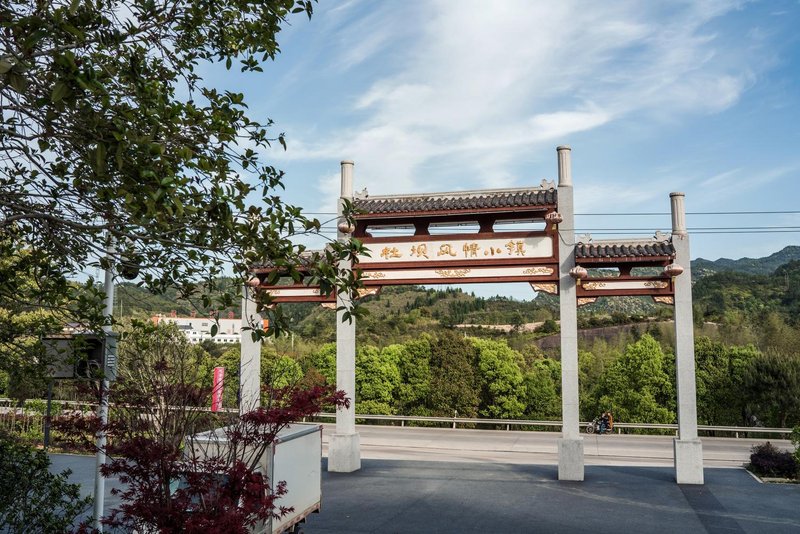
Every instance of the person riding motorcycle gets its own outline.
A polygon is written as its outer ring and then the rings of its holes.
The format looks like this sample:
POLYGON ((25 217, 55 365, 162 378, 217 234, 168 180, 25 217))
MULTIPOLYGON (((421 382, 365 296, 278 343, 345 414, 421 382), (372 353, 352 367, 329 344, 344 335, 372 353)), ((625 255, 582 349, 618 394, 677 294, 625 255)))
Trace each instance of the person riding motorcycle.
POLYGON ((586 432, 590 434, 598 434, 611 433, 613 428, 613 417, 610 411, 606 411, 599 415, 592 421, 587 424, 586 432))
POLYGON ((606 431, 609 427, 609 414, 607 411, 602 413, 600 420, 599 433, 601 434, 606 432, 606 431))

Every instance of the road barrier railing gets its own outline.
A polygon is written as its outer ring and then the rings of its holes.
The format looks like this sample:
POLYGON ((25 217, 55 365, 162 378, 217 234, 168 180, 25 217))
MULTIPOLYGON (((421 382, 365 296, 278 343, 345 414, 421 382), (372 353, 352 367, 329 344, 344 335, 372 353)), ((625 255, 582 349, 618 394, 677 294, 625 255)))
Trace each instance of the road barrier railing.
MULTIPOLYGON (((544 428, 559 431, 562 425, 562 421, 550 421, 519 419, 495 419, 460 417, 412 416, 392 415, 357 414, 355 419, 365 421, 388 422, 393 426, 405 427, 409 424, 429 424, 446 425, 456 430, 459 425, 475 428, 490 426, 504 428, 509 432, 512 427, 523 428, 544 428)), ((792 432, 792 428, 778 428, 735 426, 698 425, 698 432, 702 434, 712 434, 716 436, 751 437, 774 436, 787 438, 792 432)), ((620 434, 632 430, 659 430, 677 433, 678 424, 614 422, 613 428, 620 434)), ((0 398, 0 421, 5 416, 24 416, 28 410, 16 406, 16 401, 0 398)), ((71 407, 78 408, 82 411, 93 411, 97 404, 78 401, 70 401, 54 400, 53 403, 59 403, 63 407, 71 407)), ((314 419, 324 421, 336 419, 336 413, 320 413, 314 419)), ((238 412, 234 407, 222 410, 228 412, 238 412)), ((590 422, 581 422, 581 428, 585 428, 590 422)), ((41 418, 40 410, 36 415, 41 418)), ((32 410, 29 415, 35 415, 32 410)), ((205 410, 211 408, 198 408, 205 410)))
MULTIPOLYGON (((504 427, 509 430, 513 427, 551 427, 555 430, 561 429, 562 421, 548 421, 517 419, 496 419, 457 417, 412 416, 361 414, 356 414, 356 419, 372 421, 387 421, 395 423, 399 422, 401 427, 405 427, 407 423, 433 423, 446 424, 455 429, 459 425, 504 427)), ((698 432, 731 435, 737 438, 749 434, 788 436, 792 432, 792 428, 779 428, 731 426, 698 425, 698 432)), ((646 423, 631 423, 615 422, 613 427, 619 434, 626 430, 667 430, 677 433, 678 424, 646 423)), ((317 415, 317 419, 330 420, 336 417, 336 413, 322 413, 317 415)), ((581 428, 585 428, 591 422, 580 422, 581 428)))

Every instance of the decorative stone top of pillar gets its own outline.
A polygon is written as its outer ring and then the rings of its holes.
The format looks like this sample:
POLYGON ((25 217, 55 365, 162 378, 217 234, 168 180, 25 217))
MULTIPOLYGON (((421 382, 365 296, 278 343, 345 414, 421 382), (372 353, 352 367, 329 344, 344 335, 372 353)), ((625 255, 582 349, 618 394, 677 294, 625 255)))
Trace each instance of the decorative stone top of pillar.
POLYGON ((570 153, 571 155, 571 148, 566 145, 557 146, 558 160, 558 187, 572 187, 571 164, 570 153))
POLYGON ((687 233, 684 199, 685 199, 685 194, 681 192, 670 192, 672 227, 672 233, 675 235, 686 235, 687 233))
POLYGON ((351 160, 343 160, 341 163, 341 197, 349 199, 353 198, 353 174, 354 162, 351 160))

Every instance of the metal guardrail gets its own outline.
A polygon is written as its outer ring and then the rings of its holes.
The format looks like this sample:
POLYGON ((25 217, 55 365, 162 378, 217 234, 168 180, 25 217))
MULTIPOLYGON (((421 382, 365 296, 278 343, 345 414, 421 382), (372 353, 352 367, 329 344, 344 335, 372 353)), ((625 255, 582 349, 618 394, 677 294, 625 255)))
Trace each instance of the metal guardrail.
MULTIPOLYGON (((559 430, 562 426, 562 421, 542 421, 519 419, 495 419, 456 417, 417 416, 361 414, 356 414, 356 419, 380 421, 400 422, 400 427, 405 427, 407 423, 443 423, 455 429, 459 425, 505 426, 508 432, 512 426, 519 427, 552 427, 559 430)), ((774 434, 787 437, 792 433, 792 428, 778 428, 702 425, 698 425, 698 432, 707 432, 732 434, 737 438, 742 434, 774 434)), ((619 434, 628 429, 657 430, 670 430, 677 433, 678 424, 640 423, 631 423, 615 422, 613 426, 619 434)), ((22 415, 25 409, 1 405, 13 402, 9 399, 0 398, 0 414, 9 412, 22 415)), ((85 408, 96 407, 96 404, 79 401, 71 401, 53 400, 63 406, 78 405, 85 408)), ((336 413, 320 413, 314 418, 319 419, 336 419, 336 413)), ((238 412, 233 407, 221 410, 227 412, 238 412)), ((580 428, 585 428, 590 422, 580 422, 580 428)))
MULTIPOLYGON (((356 414, 356 419, 400 422, 403 428, 406 422, 426 422, 447 423, 455 429, 459 424, 505 426, 508 431, 511 426, 532 427, 551 427, 558 428, 562 427, 562 421, 541 421, 513 419, 496 419, 453 417, 414 416, 386 415, 362 414, 356 414)), ((734 434, 738 438, 740 434, 765 434, 790 435, 793 429, 786 428, 746 427, 730 426, 698 425, 698 432, 714 432, 734 434)), ((678 424, 640 423, 622 423, 615 422, 613 426, 620 433, 626 429, 637 429, 670 430, 677 432, 678 424)), ((328 419, 335 419, 336 413, 322 413, 317 415, 317 418, 328 419)), ((579 427, 583 428, 591 422, 581 422, 579 427)))

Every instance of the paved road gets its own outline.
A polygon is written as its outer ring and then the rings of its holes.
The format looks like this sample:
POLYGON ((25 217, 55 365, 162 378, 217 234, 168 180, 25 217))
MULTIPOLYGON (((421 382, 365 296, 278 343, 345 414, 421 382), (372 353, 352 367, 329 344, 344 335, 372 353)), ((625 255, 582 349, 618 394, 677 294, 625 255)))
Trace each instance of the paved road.
MULTIPOLYGON (((708 533, 719 534, 800 532, 800 485, 761 484, 741 468, 711 468, 715 465, 741 465, 754 441, 740 439, 704 438, 705 486, 677 485, 674 481, 671 437, 629 436, 587 436, 585 444, 587 464, 585 482, 561 482, 557 480, 556 433, 397 428, 361 426, 362 470, 347 474, 322 472, 322 512, 311 516, 304 528, 305 534, 354 533, 535 533, 583 532, 588 533, 708 533)), ((51 455, 54 470, 72 468, 74 481, 82 483, 86 493, 92 490, 94 458, 66 455, 51 455)), ((107 491, 119 483, 113 479, 107 483, 107 491)), ((108 496, 107 511, 117 499, 108 496)), ((326 426, 324 436, 333 430, 326 426)))
POLYGON ((705 486, 676 485, 672 467, 587 466, 585 482, 558 482, 556 466, 489 463, 364 460, 361 471, 348 474, 323 472, 323 501, 321 514, 310 516, 304 534, 417 533, 614 533, 741 534, 800 533, 800 485, 762 485, 741 468, 705 468, 705 486))
MULTIPOLYGON (((557 443, 560 433, 551 432, 495 431, 485 430, 413 428, 360 425, 358 429, 362 447, 362 458, 401 460, 430 460, 557 465, 557 443)), ((668 436, 610 435, 584 435, 585 462, 590 465, 671 466, 673 462, 673 437, 668 436)), ((751 447, 765 441, 739 438, 702 438, 705 465, 709 467, 737 467, 748 461, 751 447)), ((325 424, 323 435, 323 445, 326 455, 328 438, 336 426, 325 424)), ((788 440, 770 440, 775 444, 788 449, 792 446, 788 440)))

